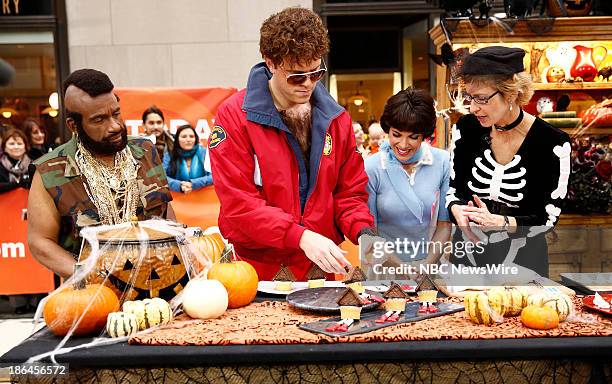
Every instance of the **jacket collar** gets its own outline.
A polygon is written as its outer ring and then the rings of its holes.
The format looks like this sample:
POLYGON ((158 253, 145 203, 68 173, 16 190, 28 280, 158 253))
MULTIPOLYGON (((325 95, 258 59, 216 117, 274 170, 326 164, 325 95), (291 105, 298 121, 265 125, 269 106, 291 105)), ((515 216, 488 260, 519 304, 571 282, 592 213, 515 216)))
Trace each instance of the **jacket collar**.
MULTIPOLYGON (((59 156, 66 156, 66 165, 64 169, 64 177, 73 177, 78 176, 81 174, 76 161, 75 156, 77 148, 76 137, 74 134, 71 139, 64 145, 59 156)), ((145 155, 145 151, 140 144, 144 138, 128 136, 128 147, 135 159, 140 159, 145 155)))
POLYGON ((388 144, 381 146, 380 155, 381 168, 385 170, 395 191, 398 195, 400 199, 412 214, 422 223, 424 220, 425 208, 423 203, 415 192, 413 187, 415 182, 415 178, 418 170, 421 166, 425 166, 433 164, 433 157, 430 146, 425 141, 420 145, 423 146, 423 155, 413 168, 412 172, 409 174, 403 169, 402 165, 395 156, 393 151, 388 144))
MULTIPOLYGON (((279 113, 274 104, 269 87, 268 82, 273 76, 263 61, 253 67, 250 72, 247 84, 246 93, 242 108, 247 114, 247 120, 260 124, 271 126, 287 131, 286 127, 283 123, 279 113)), ((339 115, 344 110, 331 96, 327 91, 322 83, 318 82, 311 97, 311 101, 313 108, 313 120, 317 115, 323 120, 328 121, 339 115)))

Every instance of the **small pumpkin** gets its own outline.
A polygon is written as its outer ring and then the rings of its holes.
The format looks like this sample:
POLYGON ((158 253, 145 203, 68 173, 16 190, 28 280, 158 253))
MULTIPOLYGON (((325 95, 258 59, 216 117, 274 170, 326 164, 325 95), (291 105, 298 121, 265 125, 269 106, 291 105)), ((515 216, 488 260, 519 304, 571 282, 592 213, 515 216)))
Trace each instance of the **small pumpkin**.
POLYGON ((542 306, 530 304, 524 308, 521 313, 521 321, 526 327, 534 329, 545 330, 558 327, 559 323, 559 317, 556 310, 546 305, 542 306))
POLYGON ((134 313, 117 312, 113 312, 108 315, 106 326, 106 331, 109 336, 113 338, 128 336, 136 333, 139 329, 138 324, 137 317, 134 313))
POLYGON ((122 307, 123 312, 132 313, 136 316, 139 330, 142 330, 159 325, 168 323, 172 318, 172 310, 168 302, 160 298, 154 298, 150 299, 145 299, 141 301, 125 301, 122 307))
MULTIPOLYGON (((92 334, 103 330, 107 321, 108 314, 119 309, 119 301, 117 295, 109 288, 101 284, 86 284, 83 280, 75 283, 72 287, 68 287, 52 294, 47 300, 44 306, 43 315, 46 324, 56 336, 65 336, 75 324, 73 335, 78 336, 92 334)), ((77 264, 75 268, 75 273, 81 266, 77 264)))
POLYGON ((468 315, 471 321, 477 324, 491 325, 493 323, 502 321, 504 308, 498 300, 502 300, 499 294, 491 293, 492 298, 491 302, 488 294, 484 292, 470 292, 464 298, 464 305, 465 311, 468 315), (490 303, 494 304, 491 307, 490 303))
POLYGON ((550 294, 543 292, 530 295, 527 300, 528 304, 532 305, 541 306, 546 306, 551 308, 555 310, 558 315, 560 321, 564 321, 569 315, 573 307, 573 303, 570 297, 564 294, 550 294))
POLYGON ((199 233, 196 233, 196 247, 201 254, 209 259, 213 263, 217 263, 220 259, 222 255, 225 248, 225 244, 221 235, 216 232, 207 235, 199 233))
POLYGON ((246 261, 238 260, 233 247, 230 243, 226 249, 219 262, 213 265, 208 274, 208 278, 220 281, 226 289, 228 294, 228 308, 237 308, 245 306, 252 303, 257 293, 258 285, 258 276, 254 267, 246 261))
POLYGON ((226 289, 220 281, 216 280, 209 280, 197 278, 189 281, 182 293, 182 301, 183 309, 187 315, 193 318, 202 319, 210 319, 220 317, 226 310, 228 306, 228 294, 226 289))

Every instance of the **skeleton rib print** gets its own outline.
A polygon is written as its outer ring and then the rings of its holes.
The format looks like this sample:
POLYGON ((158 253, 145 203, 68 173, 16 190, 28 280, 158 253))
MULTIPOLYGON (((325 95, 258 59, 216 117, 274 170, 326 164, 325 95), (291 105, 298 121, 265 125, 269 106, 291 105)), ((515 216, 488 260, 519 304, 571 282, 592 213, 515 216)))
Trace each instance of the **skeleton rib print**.
POLYGON ((520 190, 526 186, 525 174, 527 170, 522 166, 515 170, 520 163, 521 159, 521 155, 515 155, 512 160, 508 164, 504 165, 498 163, 493 159, 490 149, 484 150, 484 158, 487 162, 483 164, 483 158, 478 156, 475 160, 475 165, 472 169, 472 175, 474 179, 468 182, 468 188, 483 198, 504 203, 511 207, 519 207, 515 204, 523 199, 524 195, 520 190))

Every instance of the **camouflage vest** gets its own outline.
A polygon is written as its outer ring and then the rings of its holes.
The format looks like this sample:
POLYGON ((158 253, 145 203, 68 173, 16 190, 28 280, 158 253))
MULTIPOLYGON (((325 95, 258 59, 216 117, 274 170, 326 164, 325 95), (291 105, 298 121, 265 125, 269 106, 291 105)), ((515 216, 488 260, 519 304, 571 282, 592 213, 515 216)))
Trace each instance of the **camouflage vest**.
MULTIPOLYGON (((75 255, 79 255, 82 240, 79 236, 79 230, 83 227, 100 224, 97 209, 88 196, 84 187, 85 180, 82 176, 75 160, 76 142, 74 138, 34 162, 37 171, 40 175, 44 186, 52 198, 61 217, 59 240, 59 245, 75 255)), ((149 140, 135 137, 128 137, 128 146, 136 160, 140 162, 137 181, 141 198, 137 213, 138 217, 142 220, 151 218, 155 216, 166 217, 167 203, 172 200, 168 187, 164 169, 153 145, 149 140)))

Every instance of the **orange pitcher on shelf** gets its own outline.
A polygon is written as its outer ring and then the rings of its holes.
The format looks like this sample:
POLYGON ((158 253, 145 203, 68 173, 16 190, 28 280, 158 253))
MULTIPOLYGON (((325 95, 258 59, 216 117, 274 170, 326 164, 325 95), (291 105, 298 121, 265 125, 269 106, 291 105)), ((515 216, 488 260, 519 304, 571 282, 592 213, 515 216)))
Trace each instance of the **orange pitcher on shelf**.
POLYGON ((592 54, 593 50, 592 48, 579 45, 573 46, 577 53, 575 60, 572 66, 570 71, 570 75, 575 78, 578 77, 582 78, 586 82, 592 82, 597 75, 598 72, 594 62, 592 54))

